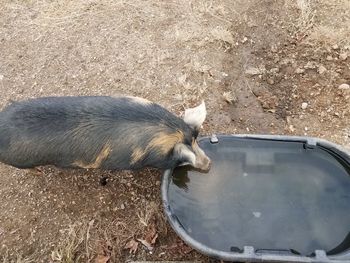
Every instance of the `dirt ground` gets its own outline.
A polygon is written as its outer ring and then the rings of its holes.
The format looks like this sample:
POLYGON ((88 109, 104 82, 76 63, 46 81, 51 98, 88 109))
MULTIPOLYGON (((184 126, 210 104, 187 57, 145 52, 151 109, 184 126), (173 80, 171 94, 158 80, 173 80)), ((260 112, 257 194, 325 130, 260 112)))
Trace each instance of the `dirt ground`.
MULTIPOLYGON (((350 83, 350 2, 346 0, 236 0, 165 0, 132 1, 126 0, 62 0, 58 1, 36 0, 0 0, 0 108, 11 102, 33 97, 67 95, 115 95, 124 94, 140 96, 159 103, 177 114, 181 114, 186 107, 193 106, 204 99, 209 111, 201 134, 230 133, 281 134, 317 136, 350 147, 350 88, 346 85, 350 83)), ((0 164, 0 258, 1 262, 91 262, 102 263, 135 260, 198 260, 202 262, 216 262, 186 247, 173 232, 163 216, 160 193, 161 172, 149 168, 139 172, 65 171, 46 167, 43 176, 37 176, 0 164), (154 240, 154 248, 151 253, 137 239, 154 240), (123 247, 127 245, 135 249, 134 253, 123 247)))

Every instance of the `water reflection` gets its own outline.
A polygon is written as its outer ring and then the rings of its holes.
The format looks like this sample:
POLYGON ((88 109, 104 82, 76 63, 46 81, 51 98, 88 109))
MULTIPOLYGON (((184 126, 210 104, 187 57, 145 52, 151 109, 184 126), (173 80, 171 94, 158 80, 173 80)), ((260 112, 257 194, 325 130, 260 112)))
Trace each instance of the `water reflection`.
POLYGON ((204 174, 209 174, 210 170, 204 170, 206 171, 190 166, 180 166, 175 169, 173 174, 172 176, 172 180, 173 184, 180 188, 185 190, 186 192, 188 189, 188 185, 190 182, 189 174, 191 173, 204 174))

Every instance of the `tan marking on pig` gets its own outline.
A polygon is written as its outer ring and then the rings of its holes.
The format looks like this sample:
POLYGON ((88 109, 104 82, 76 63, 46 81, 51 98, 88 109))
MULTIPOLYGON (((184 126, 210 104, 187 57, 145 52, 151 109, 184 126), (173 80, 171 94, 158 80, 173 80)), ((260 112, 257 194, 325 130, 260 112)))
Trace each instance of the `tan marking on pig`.
POLYGON ((162 154, 166 155, 172 149, 173 149, 176 144, 184 141, 184 135, 182 131, 177 131, 173 133, 168 134, 170 133, 161 132, 156 134, 152 140, 151 140, 146 149, 146 153, 149 149, 155 149, 153 148, 159 149, 162 154))
POLYGON ((152 102, 146 99, 139 97, 127 96, 127 98, 131 99, 133 102, 141 104, 146 105, 152 104, 152 102))
POLYGON ((144 155, 145 154, 145 150, 144 152, 140 147, 137 147, 133 152, 131 156, 131 162, 129 163, 133 164, 137 163, 144 155))
POLYGON ((157 149, 164 155, 168 154, 174 147, 177 143, 182 142, 184 139, 184 134, 180 131, 176 131, 178 132, 170 133, 160 132, 155 134, 154 137, 147 146, 144 151, 143 149, 139 147, 135 148, 131 156, 131 159, 130 164, 134 164, 141 160, 145 155, 148 152, 152 150, 157 149))
POLYGON ((73 164, 79 167, 86 169, 95 169, 99 168, 105 159, 107 158, 111 151, 111 148, 108 142, 102 149, 98 155, 97 156, 94 162, 87 164, 85 164, 81 161, 75 161, 73 164))

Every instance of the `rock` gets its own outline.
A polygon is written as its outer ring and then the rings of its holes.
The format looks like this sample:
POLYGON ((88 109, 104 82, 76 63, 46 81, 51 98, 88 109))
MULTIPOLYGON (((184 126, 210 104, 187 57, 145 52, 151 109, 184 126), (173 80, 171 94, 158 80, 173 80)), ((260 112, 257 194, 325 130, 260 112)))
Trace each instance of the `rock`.
POLYGON ((265 90, 263 87, 259 86, 254 86, 252 89, 253 94, 257 97, 262 96, 264 94, 265 90))
POLYGON ((175 94, 177 95, 173 95, 175 96, 173 97, 175 101, 182 101, 183 100, 183 96, 180 94, 175 94))
POLYGON ((304 111, 308 106, 308 103, 304 102, 303 102, 301 106, 301 107, 304 111))
POLYGON ((321 64, 318 68, 318 73, 321 74, 322 74, 328 70, 322 65, 321 64))
POLYGON ((250 76, 258 75, 262 73, 260 69, 253 67, 248 67, 245 72, 247 75, 252 75, 250 76))
POLYGON ((346 60, 348 56, 347 52, 343 52, 345 53, 341 53, 339 56, 339 59, 345 61, 346 60))
POLYGON ((277 68, 272 68, 271 67, 270 72, 274 74, 278 73, 280 69, 276 67, 277 68))
POLYGON ((278 50, 276 45, 272 45, 271 48, 271 52, 276 53, 278 50))
POLYGON ((333 50, 335 50, 339 49, 339 46, 336 44, 335 43, 332 47, 333 50))
POLYGON ((333 59, 334 58, 330 55, 329 54, 326 58, 327 61, 332 61, 333 59))
POLYGON ((310 62, 306 62, 308 63, 303 67, 306 69, 315 69, 316 67, 316 63, 314 62, 308 61, 310 62))
POLYGON ((267 79, 267 83, 271 85, 275 84, 274 83, 274 80, 272 78, 268 78, 270 79, 267 79))
POLYGON ((305 69, 299 68, 298 67, 295 71, 295 73, 300 74, 304 73, 305 71, 305 69))
POLYGON ((125 206, 123 202, 120 207, 123 211, 125 208, 125 206))
POLYGON ((244 43, 246 43, 248 39, 247 37, 244 37, 241 42, 244 43))
POLYGON ((350 89, 350 85, 345 83, 344 83, 340 85, 339 86, 338 88, 342 90, 349 90, 350 89))

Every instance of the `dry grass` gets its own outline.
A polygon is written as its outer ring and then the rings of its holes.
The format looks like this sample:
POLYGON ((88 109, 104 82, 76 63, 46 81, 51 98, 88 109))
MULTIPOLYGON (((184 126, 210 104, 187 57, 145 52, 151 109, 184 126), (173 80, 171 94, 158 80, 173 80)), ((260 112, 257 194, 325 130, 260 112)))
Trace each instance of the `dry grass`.
POLYGON ((305 21, 311 21, 311 23, 304 23, 307 24, 312 24, 314 29, 309 32, 309 41, 313 41, 324 44, 328 45, 332 45, 336 44, 342 46, 350 45, 350 18, 348 10, 350 10, 350 1, 346 0, 334 0, 330 1, 324 0, 313 1, 305 0, 298 0, 299 5, 302 11, 302 17, 306 17, 305 21))
POLYGON ((1 263, 35 263, 35 259, 34 261, 33 256, 31 257, 22 257, 19 252, 18 254, 17 252, 17 256, 16 254, 15 258, 10 259, 10 258, 7 251, 4 256, 3 254, 1 258, 0 256, 1 263))
MULTIPOLYGON (((75 223, 68 228, 61 231, 60 241, 51 254, 51 258, 54 262, 61 263, 95 262, 98 257, 108 257, 111 262, 118 262, 122 254, 128 251, 123 251, 126 243, 132 239, 143 239, 151 227, 155 227, 156 230, 164 235, 167 233, 167 227, 164 216, 159 211, 159 205, 151 201, 133 217, 122 221, 124 222, 116 221, 106 225, 102 220, 98 221, 93 220, 82 223, 75 223)), ((2 263, 11 263, 5 261, 2 263)), ((21 263, 21 260, 15 263, 21 263)), ((26 263, 31 261, 22 261, 26 263)))
POLYGON ((296 2, 297 6, 299 9, 301 14, 300 15, 297 22, 297 26, 301 31, 305 32, 311 28, 313 26, 314 22, 315 15, 314 2, 309 0, 297 0, 296 2))
POLYGON ((54 262, 69 263, 80 262, 86 250, 86 255, 89 259, 89 245, 88 247, 89 239, 89 232, 91 224, 85 225, 87 224, 78 223, 70 226, 68 229, 61 231, 61 233, 64 238, 60 243, 52 252, 51 257, 54 262))

